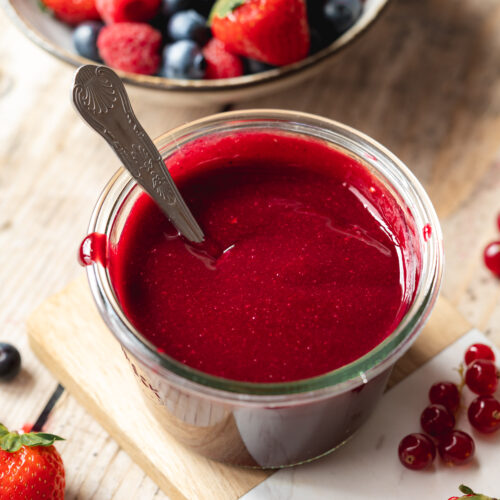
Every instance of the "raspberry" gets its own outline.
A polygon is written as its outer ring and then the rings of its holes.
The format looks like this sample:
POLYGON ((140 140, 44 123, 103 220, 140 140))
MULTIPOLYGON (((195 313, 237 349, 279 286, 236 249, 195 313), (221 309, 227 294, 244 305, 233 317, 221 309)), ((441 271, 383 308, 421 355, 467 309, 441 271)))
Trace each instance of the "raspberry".
POLYGON ((100 16, 95 4, 95 0, 42 0, 44 5, 54 12, 55 16, 59 19, 71 25, 75 25, 88 20, 99 20, 100 16))
POLYGON ((145 23, 117 23, 105 27, 100 31, 97 42, 99 53, 104 62, 111 67, 124 71, 142 74, 151 75, 157 72, 160 62, 160 50, 162 41, 162 37, 161 33, 145 23))
POLYGON ((205 45, 202 51, 207 63, 205 78, 208 79, 218 79, 235 77, 243 75, 244 71, 243 64, 240 58, 227 50, 224 43, 217 39, 213 38, 205 45))
POLYGON ((161 0, 95 0, 97 9, 105 23, 108 24, 123 22, 144 22, 153 18, 159 11, 161 0))

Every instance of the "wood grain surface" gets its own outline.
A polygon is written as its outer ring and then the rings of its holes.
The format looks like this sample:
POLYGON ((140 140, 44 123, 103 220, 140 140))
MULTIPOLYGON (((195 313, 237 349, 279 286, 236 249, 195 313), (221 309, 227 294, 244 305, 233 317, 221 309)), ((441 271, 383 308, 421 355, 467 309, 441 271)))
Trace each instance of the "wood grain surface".
MULTIPOLYGON (((317 113, 355 126, 380 141, 406 162, 428 189, 441 217, 447 262, 442 293, 467 319, 500 345, 500 284, 482 267, 481 252, 487 241, 500 238, 494 219, 500 208, 500 0, 393 0, 379 22, 345 52, 327 72, 293 90, 236 106, 285 108, 317 113)), ((0 266, 0 338, 17 344, 23 356, 23 372, 13 383, 0 385, 0 419, 13 428, 36 419, 58 384, 28 348, 24 322, 31 311, 46 297, 61 289, 80 272, 74 257, 80 238, 84 235, 93 203, 118 164, 104 143, 79 120, 69 104, 69 90, 74 69, 50 57, 20 34, 0 11, 0 248, 3 254, 0 266)), ((94 499, 166 498, 156 485, 142 472, 95 421, 66 392, 48 419, 47 428, 71 438, 60 445, 66 465, 68 481, 67 499, 94 499)), ((161 95, 133 91, 132 100, 141 121, 154 137, 171 127, 219 110, 213 107, 175 109, 162 106, 161 95)))

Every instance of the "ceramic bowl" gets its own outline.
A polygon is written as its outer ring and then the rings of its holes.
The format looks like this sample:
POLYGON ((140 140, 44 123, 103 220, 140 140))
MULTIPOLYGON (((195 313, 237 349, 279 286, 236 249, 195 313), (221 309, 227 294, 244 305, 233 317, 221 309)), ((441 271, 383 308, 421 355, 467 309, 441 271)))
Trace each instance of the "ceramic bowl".
MULTIPOLYGON (((377 18, 389 0, 365 0, 363 13, 351 28, 329 46, 299 62, 260 73, 221 80, 196 80, 178 79, 141 75, 117 71, 126 83, 146 88, 161 91, 163 101, 175 104, 202 104, 234 102, 253 98, 285 89, 313 76, 329 65, 338 53, 364 32, 377 18)), ((42 11, 38 5, 37 0, 0 0, 9 16, 26 36, 51 54, 75 66, 95 63, 78 55, 73 46, 71 34, 71 27, 42 11)))

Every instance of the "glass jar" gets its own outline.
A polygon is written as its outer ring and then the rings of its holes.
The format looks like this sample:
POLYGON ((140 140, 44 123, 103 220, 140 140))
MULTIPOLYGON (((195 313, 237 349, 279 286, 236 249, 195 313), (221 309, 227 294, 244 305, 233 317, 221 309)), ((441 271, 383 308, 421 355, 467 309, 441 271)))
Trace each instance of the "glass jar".
MULTIPOLYGON (((215 377, 191 368, 162 353, 138 332, 124 314, 114 292, 109 273, 105 265, 96 261, 87 267, 90 288, 102 317, 119 342, 141 387, 146 403, 164 428, 188 447, 209 458, 236 465, 264 468, 275 468, 303 463, 325 455, 345 443, 370 415, 383 392, 392 367, 411 345, 426 321, 436 300, 441 280, 443 258, 440 226, 435 211, 423 188, 405 165, 385 148, 360 132, 339 123, 316 116, 294 112, 271 110, 251 110, 226 113, 204 118, 161 135, 155 142, 167 164, 170 157, 200 138, 258 130, 290 134, 322 141, 352 157, 369 170, 396 200, 399 210, 396 230, 410 232, 414 247, 406 265, 415 286, 408 310, 394 331, 378 346, 352 363, 318 377, 283 383, 248 383, 215 377)), ((106 245, 117 245, 130 209, 142 191, 122 167, 113 177, 101 195, 91 217, 89 232, 106 235, 106 245)))

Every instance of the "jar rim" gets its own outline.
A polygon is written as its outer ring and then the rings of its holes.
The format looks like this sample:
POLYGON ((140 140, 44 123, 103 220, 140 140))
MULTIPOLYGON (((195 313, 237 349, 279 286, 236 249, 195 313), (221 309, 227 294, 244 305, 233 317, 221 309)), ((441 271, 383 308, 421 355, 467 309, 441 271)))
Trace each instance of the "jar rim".
MULTIPOLYGON (((359 131, 335 121, 311 114, 279 110, 256 110, 234 111, 212 115, 176 128, 153 140, 164 156, 165 145, 172 144, 177 148, 208 134, 214 134, 223 130, 227 132, 243 129, 265 128, 307 134, 314 138, 324 138, 334 146, 333 137, 340 138, 368 155, 361 160, 378 170, 391 185, 408 205, 419 231, 426 223, 431 225, 433 232, 422 247, 422 265, 419 282, 412 303, 394 330, 385 340, 363 356, 348 364, 318 376, 289 382, 269 383, 246 382, 218 377, 192 368, 157 350, 154 345, 142 336, 126 317, 115 295, 107 269, 98 263, 87 266, 87 274, 92 294, 102 317, 123 348, 172 383, 181 386, 187 391, 205 394, 216 399, 274 404, 290 401, 297 403, 330 396, 359 386, 391 367, 411 345, 424 325, 435 303, 440 289, 443 266, 443 254, 441 228, 434 208, 423 187, 406 165, 382 145, 359 131)), ((89 234, 96 232, 110 235, 114 219, 126 198, 138 185, 122 166, 110 180, 101 194, 92 214, 88 230, 89 234)), ((348 151, 360 158, 360 153, 346 147, 348 151)))

